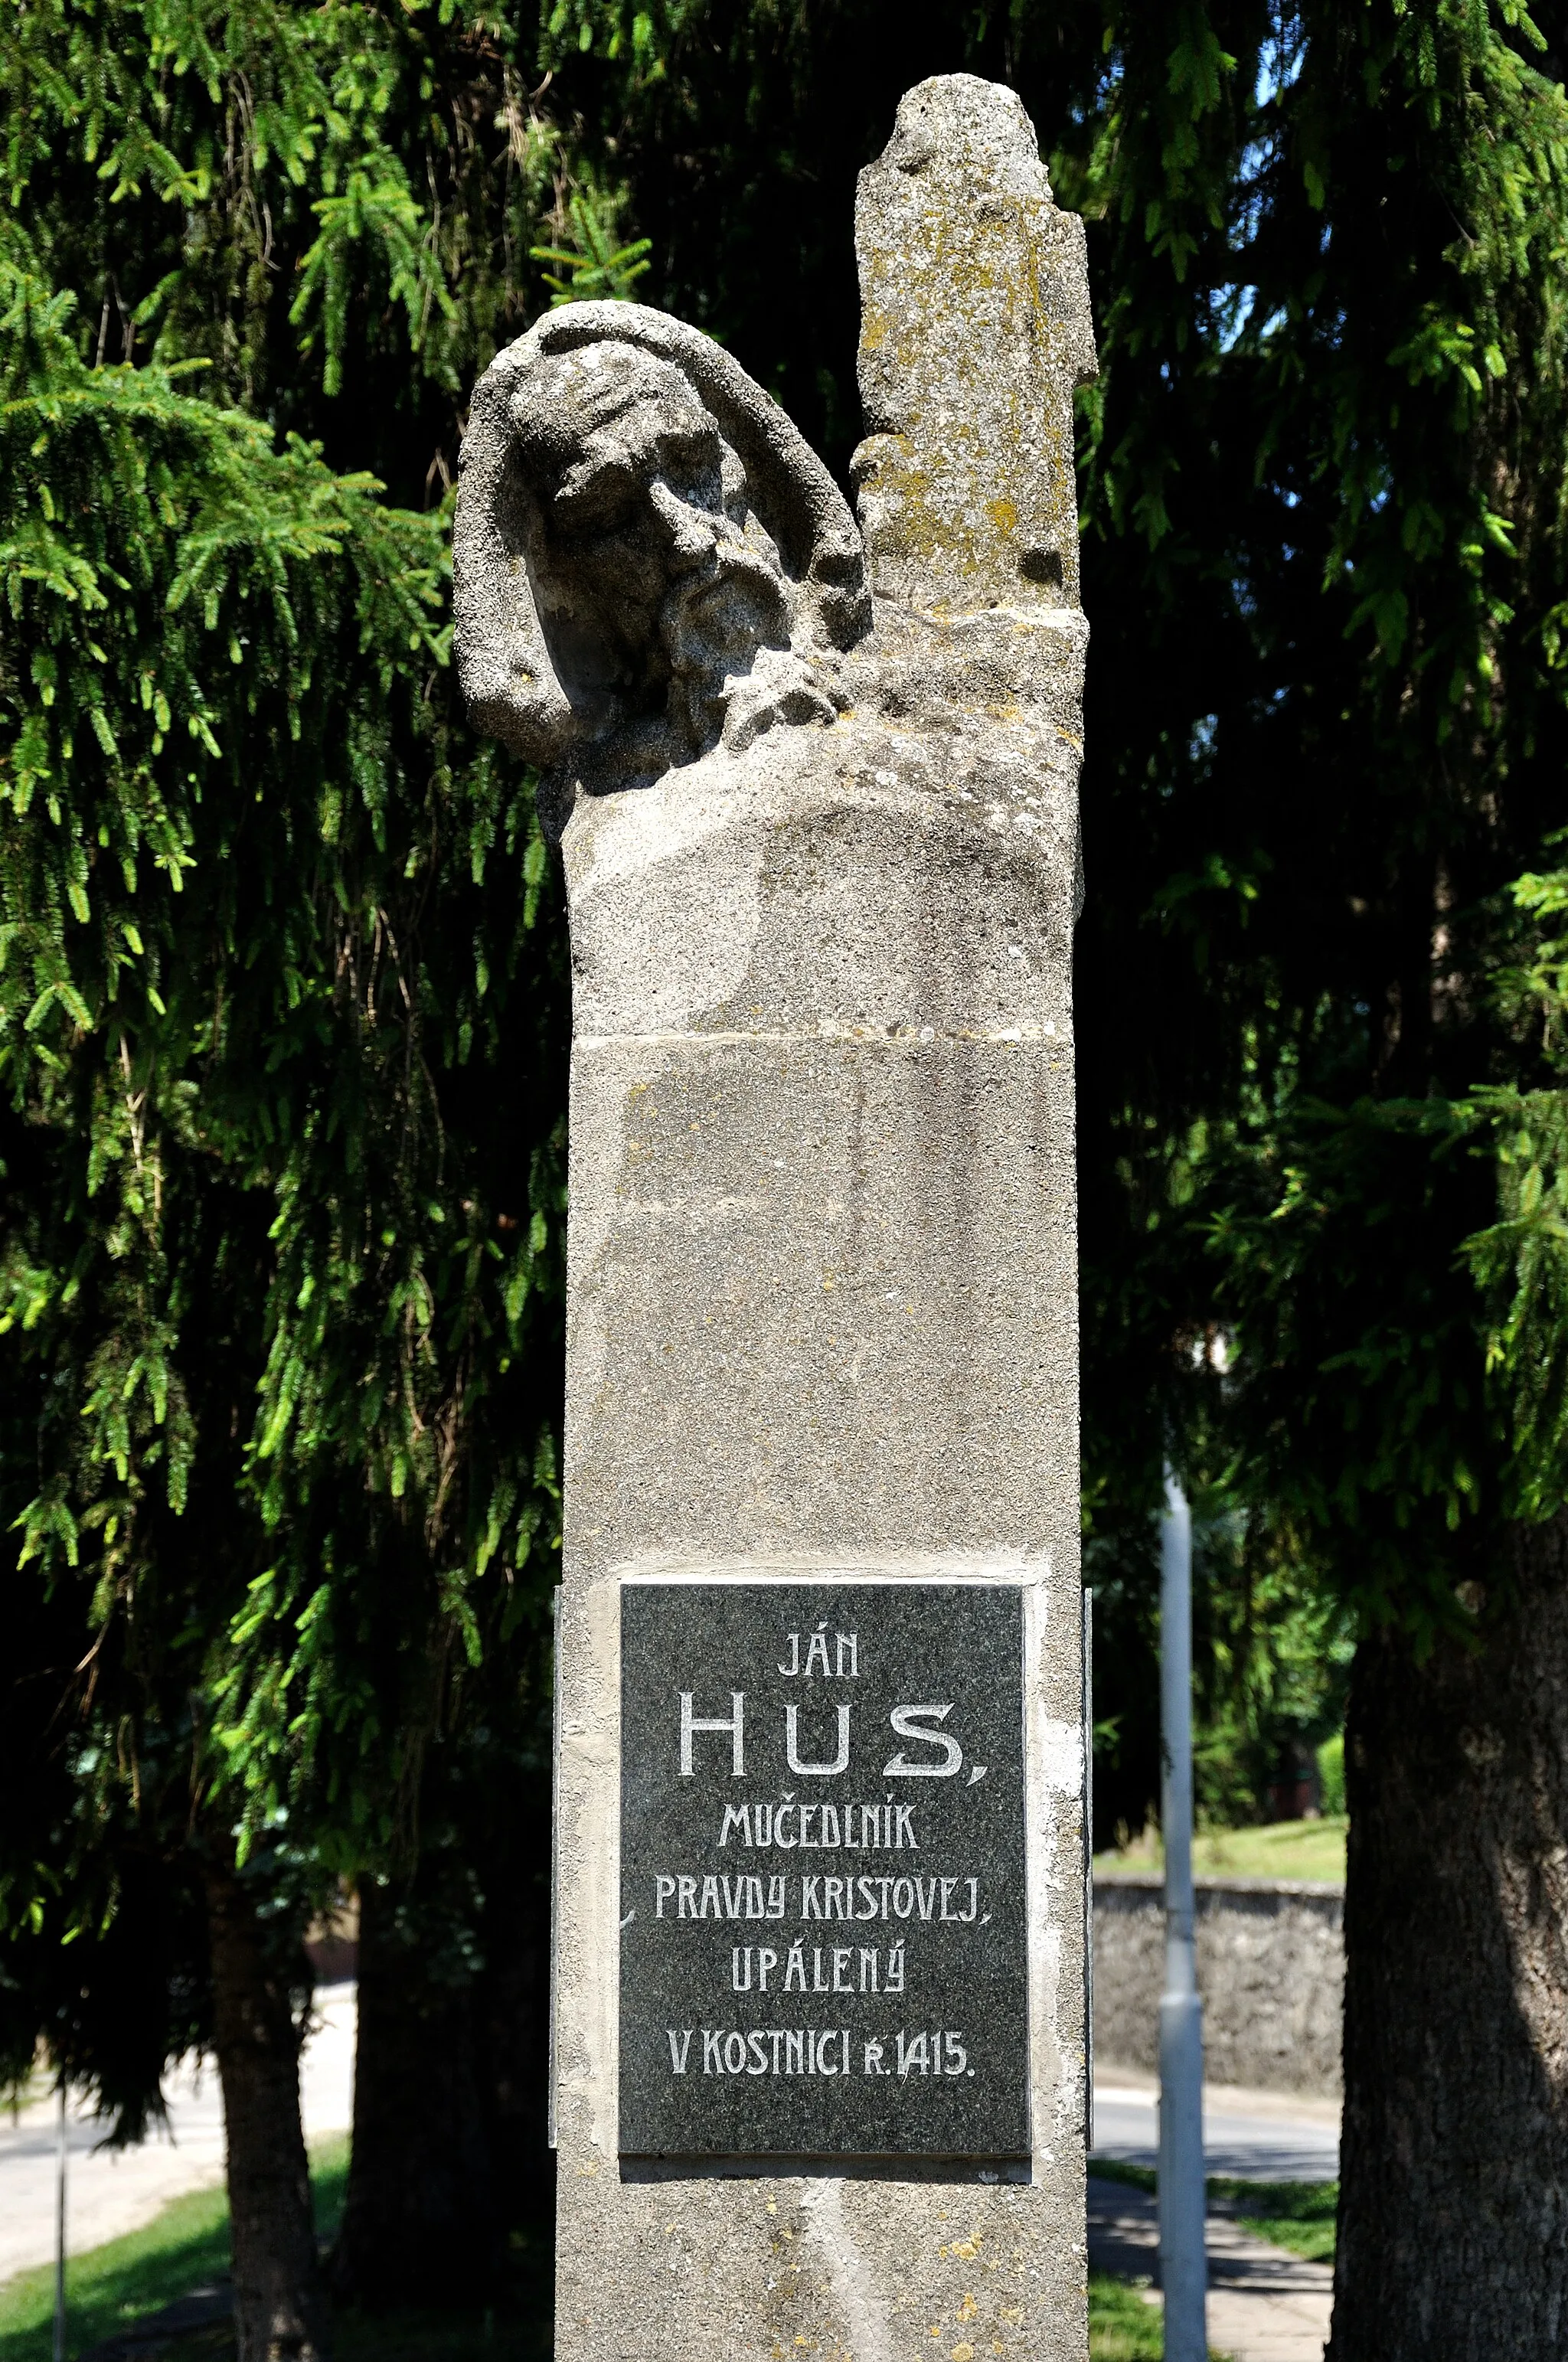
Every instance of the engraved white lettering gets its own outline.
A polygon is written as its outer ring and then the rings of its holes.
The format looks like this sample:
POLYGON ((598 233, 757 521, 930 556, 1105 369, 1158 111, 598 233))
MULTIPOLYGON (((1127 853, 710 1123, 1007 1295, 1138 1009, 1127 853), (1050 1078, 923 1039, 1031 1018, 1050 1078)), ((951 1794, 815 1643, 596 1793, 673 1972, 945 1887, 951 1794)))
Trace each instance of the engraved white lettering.
POLYGON ((745 1693, 731 1693, 732 1715, 730 1718, 700 1718, 693 1716, 693 1693, 680 1693, 679 1776, 693 1777, 693 1740, 695 1733, 730 1734, 732 1744, 732 1776, 744 1777, 744 1724, 745 1693))
MULTIPOLYGON (((837 1755, 833 1762, 805 1762, 801 1760, 798 1726, 799 1708, 791 1704, 785 1708, 787 1764, 790 1772, 800 1776, 826 1777, 835 1776, 847 1770, 849 1761, 851 1708, 847 1704, 837 1706, 837 1755)), ((922 1734, 942 1738, 942 1734, 922 1734)))
POLYGON ((926 1727, 926 1721, 943 1721, 952 1709, 951 1702, 945 1705, 913 1705, 896 1707, 889 1717, 896 1736, 944 1750, 941 1762, 923 1760, 911 1762, 901 1749, 884 1765, 883 1777, 951 1778, 961 1769, 963 1759, 961 1746, 949 1733, 926 1727))

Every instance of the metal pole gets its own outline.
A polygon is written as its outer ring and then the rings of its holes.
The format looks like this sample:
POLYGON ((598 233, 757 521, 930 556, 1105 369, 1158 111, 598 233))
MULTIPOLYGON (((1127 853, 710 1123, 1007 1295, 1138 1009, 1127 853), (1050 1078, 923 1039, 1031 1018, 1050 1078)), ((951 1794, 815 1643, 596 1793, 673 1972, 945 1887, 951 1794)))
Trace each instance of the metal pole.
POLYGON ((57 2211, 53 2339, 53 2362, 65 2362, 67 2325, 65 2279, 67 2206, 67 2087, 62 2075, 59 2089, 57 2177, 57 2211))
POLYGON ((1196 1973, 1191 1847, 1193 1804, 1191 1713, 1191 1535, 1188 1506, 1174 1475, 1167 1467, 1161 1533, 1161 1695, 1166 1942, 1165 1982, 1160 2006, 1159 2235, 1165 2362, 1207 2362, 1204 2158, 1202 2141, 1202 2027, 1196 1973))
POLYGON ((1087 2151, 1093 2148, 1093 1942, 1094 1937, 1093 1888, 1093 1683, 1092 1678, 1093 1590, 1086 1585, 1082 1593, 1082 1711, 1084 1762, 1084 1843, 1085 1910, 1084 1944, 1085 2109, 1084 2138, 1087 2151))

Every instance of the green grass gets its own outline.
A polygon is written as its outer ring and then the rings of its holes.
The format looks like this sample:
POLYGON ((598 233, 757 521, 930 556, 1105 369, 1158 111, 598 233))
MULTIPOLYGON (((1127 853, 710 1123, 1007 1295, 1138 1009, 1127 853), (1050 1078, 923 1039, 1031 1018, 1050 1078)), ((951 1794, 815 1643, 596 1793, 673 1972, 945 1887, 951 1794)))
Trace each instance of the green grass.
MULTIPOLYGON (((1160 2362, 1163 2355, 1163 2310, 1158 2304, 1147 2302, 1143 2291, 1148 2283, 1124 2281, 1107 2275, 1090 2273, 1088 2286, 1089 2362, 1160 2362)), ((1211 2351, 1211 2362, 1221 2362, 1211 2351)))
MULTIPOLYGON (((220 2187, 171 2201, 143 2229, 71 2259, 67 2268, 68 2350, 72 2358, 229 2271, 229 2209, 220 2187)), ((520 2235, 513 2240, 514 2301, 491 2313, 401 2311, 373 2317, 339 2307, 333 2323, 336 2362, 544 2362, 551 2348, 547 2258, 543 2240, 530 2242, 520 2235)), ((51 2362, 54 2272, 45 2266, 0 2288, 0 2362, 51 2362)), ((312 2180, 318 2233, 325 2246, 337 2235, 348 2174, 348 2135, 320 2143, 312 2152, 312 2180)), ((234 2362, 233 2327, 226 2323, 183 2335, 164 2351, 176 2362, 234 2362)))
POLYGON ((1092 2362, 1160 2362, 1163 2352, 1163 2313, 1159 2307, 1145 2301, 1142 2284, 1125 2281, 1103 2274, 1090 2273, 1088 2286, 1089 2353, 1092 2362))
MULTIPOLYGON (((132 2321, 175 2301, 230 2268, 227 2198, 221 2187, 172 2200, 142 2229, 67 2260, 68 2351, 74 2356, 122 2331, 132 2321)), ((52 2352, 53 2267, 46 2266, 19 2276, 0 2288, 0 2362, 49 2362, 52 2352)), ((348 2137, 344 2135, 316 2147, 312 2160, 317 2222, 324 2239, 334 2235, 341 2210, 348 2164, 348 2137)))
MULTIPOLYGON (((1256 2235, 1309 2260, 1332 2262, 1334 2257, 1338 2182, 1266 2182, 1226 2177, 1209 2177, 1205 2186, 1210 2210, 1222 2212, 1256 2235)), ((1158 2183, 1154 2169, 1115 2160, 1090 2158, 1089 2172, 1098 2179, 1118 2182, 1154 2194, 1158 2183)))
POLYGON ((1154 2194, 1157 2186, 1157 2176, 1153 2169, 1112 2159, 1103 2159, 1090 2155, 1088 2169, 1092 2178, 1118 2183, 1154 2194))
MULTIPOLYGON (((1326 1816, 1315 1821, 1291 1821, 1234 1830, 1198 1831, 1194 1839, 1194 1869, 1198 1877, 1237 1877, 1343 1882, 1347 1821, 1343 1816, 1326 1816)), ((1122 1850, 1097 1855, 1095 1871, 1108 1876, 1131 1871, 1159 1871, 1163 1866, 1163 1849, 1156 1833, 1152 1830, 1122 1850)))
POLYGON ((1338 2182, 1264 2184, 1218 2180, 1209 2183, 1210 2191, 1228 2202, 1244 2226, 1260 2236, 1309 2260, 1333 2263, 1335 2253, 1338 2182))

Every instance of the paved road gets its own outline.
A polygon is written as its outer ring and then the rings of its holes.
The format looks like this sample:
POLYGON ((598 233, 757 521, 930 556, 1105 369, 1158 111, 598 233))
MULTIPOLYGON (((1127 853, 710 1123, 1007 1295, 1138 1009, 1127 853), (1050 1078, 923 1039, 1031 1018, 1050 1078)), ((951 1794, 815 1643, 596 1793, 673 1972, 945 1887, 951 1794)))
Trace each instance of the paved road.
MULTIPOLYGON (((138 2228, 173 2197, 222 2181, 224 2159, 221 2101, 215 2066, 205 2060, 169 2080, 169 2129, 137 2148, 113 2153, 97 2147, 103 2128, 90 2117, 73 2117, 68 2124, 67 2238, 72 2254, 138 2228)), ((50 2098, 0 2120, 0 2280, 53 2258, 55 2240, 57 2102, 50 2098)), ((302 2103, 307 2139, 347 2129, 350 2125, 356 1997, 352 1985, 325 1988, 316 1994, 317 2029, 305 2047, 302 2071, 302 2103)))
MULTIPOLYGON (((1339 2106, 1337 2102, 1206 2086, 1204 2097, 1205 2158, 1208 2174, 1266 2180, 1331 2180, 1338 2176, 1339 2106)), ((1153 2167, 1157 2156, 1156 2091, 1153 2079, 1110 2070, 1095 2079, 1093 2153, 1105 2158, 1153 2167)))

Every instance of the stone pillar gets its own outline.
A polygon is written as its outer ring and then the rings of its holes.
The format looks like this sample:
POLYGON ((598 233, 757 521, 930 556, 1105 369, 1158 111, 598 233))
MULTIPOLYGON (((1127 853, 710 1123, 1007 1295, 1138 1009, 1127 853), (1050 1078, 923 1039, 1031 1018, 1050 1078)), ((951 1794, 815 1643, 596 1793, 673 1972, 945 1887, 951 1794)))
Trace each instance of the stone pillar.
POLYGON ((565 1562, 558 1619, 555 2107, 559 2173, 557 2353, 569 2361, 1083 2355, 1085 2345, 1082 1757, 1071 994, 1082 660, 1070 417, 1072 385, 1093 369, 1080 225, 1055 211, 1030 123, 1010 92, 959 76, 910 93, 886 156, 861 177, 862 388, 872 437, 856 458, 866 548, 821 463, 734 363, 690 329, 634 305, 565 306, 498 359, 476 392, 457 527, 459 658, 473 710, 546 770, 545 804, 563 831, 574 971, 565 1562))

